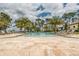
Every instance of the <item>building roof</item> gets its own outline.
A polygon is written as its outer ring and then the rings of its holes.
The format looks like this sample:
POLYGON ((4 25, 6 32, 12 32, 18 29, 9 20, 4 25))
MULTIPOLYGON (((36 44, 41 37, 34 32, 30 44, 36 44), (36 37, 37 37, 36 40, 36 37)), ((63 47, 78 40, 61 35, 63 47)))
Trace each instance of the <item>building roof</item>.
POLYGON ((71 25, 79 24, 79 22, 75 22, 75 23, 68 24, 71 25))

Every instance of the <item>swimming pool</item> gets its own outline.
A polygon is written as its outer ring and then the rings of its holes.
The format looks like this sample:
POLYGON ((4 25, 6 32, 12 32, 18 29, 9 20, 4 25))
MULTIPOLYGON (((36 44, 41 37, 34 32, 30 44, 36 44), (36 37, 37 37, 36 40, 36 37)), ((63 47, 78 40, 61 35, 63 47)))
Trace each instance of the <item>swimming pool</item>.
POLYGON ((26 32, 26 36, 37 37, 50 37, 55 35, 55 33, 53 32, 26 32))

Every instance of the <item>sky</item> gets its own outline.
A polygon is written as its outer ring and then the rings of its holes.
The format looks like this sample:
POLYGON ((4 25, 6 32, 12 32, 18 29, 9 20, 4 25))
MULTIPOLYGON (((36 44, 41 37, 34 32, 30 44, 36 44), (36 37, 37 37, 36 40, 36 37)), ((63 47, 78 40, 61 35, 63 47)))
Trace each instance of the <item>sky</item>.
MULTIPOLYGON (((35 21, 35 19, 40 18, 38 17, 45 18, 46 18, 54 16, 61 16, 66 12, 70 12, 74 11, 79 10, 79 3, 0 3, 0 11, 2 11, 9 14, 10 16, 13 20, 13 21, 23 16, 28 17, 31 21, 35 21)), ((14 29, 15 29, 15 28, 14 27, 14 29)))
MULTIPOLYGON (((25 16, 31 19, 32 20, 36 19, 39 14, 42 15, 41 13, 46 13, 47 12, 52 14, 48 16, 48 15, 45 17, 51 17, 55 15, 58 16, 62 16, 65 12, 74 11, 78 10, 79 8, 79 4, 77 3, 0 3, 0 11, 3 11, 7 13, 14 19, 16 19, 20 17, 25 16), (43 9, 42 11, 39 6, 41 5, 43 9), (36 9, 39 8, 39 10, 36 9)), ((42 16, 42 18, 43 18, 43 17, 42 16)))

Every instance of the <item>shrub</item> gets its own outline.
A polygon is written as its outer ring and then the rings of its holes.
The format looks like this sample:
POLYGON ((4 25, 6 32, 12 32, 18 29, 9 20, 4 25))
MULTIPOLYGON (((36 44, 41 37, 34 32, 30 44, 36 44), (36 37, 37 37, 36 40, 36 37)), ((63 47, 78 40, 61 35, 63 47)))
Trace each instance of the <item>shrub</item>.
POLYGON ((74 32, 79 32, 79 30, 75 30, 74 32))

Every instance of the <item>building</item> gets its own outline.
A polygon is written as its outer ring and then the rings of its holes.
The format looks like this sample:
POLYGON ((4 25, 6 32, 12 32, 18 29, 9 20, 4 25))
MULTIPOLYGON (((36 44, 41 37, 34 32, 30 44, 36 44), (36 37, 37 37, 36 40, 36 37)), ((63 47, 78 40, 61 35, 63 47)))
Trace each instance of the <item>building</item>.
POLYGON ((79 23, 77 22, 75 23, 69 24, 68 26, 69 30, 73 32, 78 29, 78 25, 79 23))

